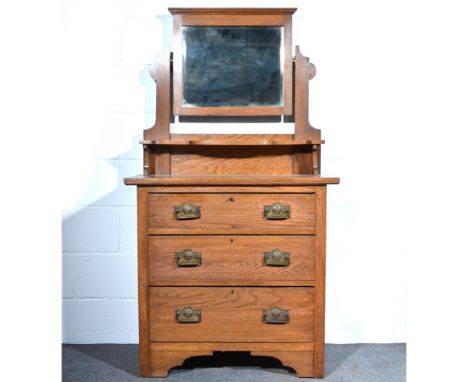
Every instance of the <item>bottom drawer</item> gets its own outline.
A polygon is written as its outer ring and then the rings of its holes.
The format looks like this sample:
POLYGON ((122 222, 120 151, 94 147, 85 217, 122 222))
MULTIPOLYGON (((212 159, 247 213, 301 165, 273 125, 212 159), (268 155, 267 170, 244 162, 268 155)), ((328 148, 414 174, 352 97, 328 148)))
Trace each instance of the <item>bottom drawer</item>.
POLYGON ((310 287, 149 287, 150 340, 162 342, 314 342, 314 305, 315 289, 310 287), (192 311, 183 309, 191 307, 192 311), (277 307, 281 310, 272 310, 277 307))

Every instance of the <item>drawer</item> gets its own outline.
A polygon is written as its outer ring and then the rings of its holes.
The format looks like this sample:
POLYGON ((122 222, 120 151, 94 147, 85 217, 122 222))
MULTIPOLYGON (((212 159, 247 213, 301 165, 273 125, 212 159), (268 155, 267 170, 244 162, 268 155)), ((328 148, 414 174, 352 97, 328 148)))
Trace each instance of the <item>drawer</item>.
MULTIPOLYGON (((314 304, 315 288, 311 287, 157 287, 150 287, 149 293, 150 340, 164 342, 314 342, 314 304), (176 318, 177 309, 181 310, 179 319, 183 321, 186 316, 182 310, 188 307, 199 310, 200 322, 178 322, 176 318), (270 310, 276 307, 288 311, 288 321, 284 323, 267 323, 264 319, 264 310, 269 310, 268 315, 269 319, 275 320, 275 316, 280 320, 284 318, 283 314, 277 314, 270 310)), ((189 320, 198 315, 191 313, 189 320)))
POLYGON ((245 283, 263 281, 315 281, 315 272, 316 240, 315 236, 299 235, 275 236, 243 236, 220 235, 216 236, 149 236, 149 280, 151 285, 166 284, 172 281, 176 283, 187 282, 226 282, 234 280, 238 283, 245 283), (280 250, 281 254, 273 250, 280 250))
POLYGON ((148 226, 151 233, 169 234, 174 233, 210 233, 227 234, 240 233, 244 234, 255 233, 314 234, 316 217, 316 195, 312 193, 308 194, 188 194, 148 194, 148 226), (191 212, 185 215, 193 218, 185 219, 179 219, 184 217, 182 213, 176 218, 175 208, 190 204, 194 207, 199 207, 199 218, 191 212), (283 212, 276 214, 272 212, 269 214, 271 219, 265 218, 265 206, 272 206, 279 205, 284 207, 283 212), (289 213, 284 212, 287 207, 289 213))

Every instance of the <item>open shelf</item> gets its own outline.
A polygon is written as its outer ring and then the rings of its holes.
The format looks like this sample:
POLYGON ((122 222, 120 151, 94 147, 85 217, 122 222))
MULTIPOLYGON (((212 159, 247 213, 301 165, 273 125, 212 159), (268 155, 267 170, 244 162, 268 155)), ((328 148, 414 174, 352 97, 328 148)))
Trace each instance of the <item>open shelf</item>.
POLYGON ((217 141, 213 140, 203 141, 181 141, 159 140, 143 140, 139 143, 149 145, 166 145, 175 146, 173 145, 182 146, 209 146, 207 145, 216 146, 230 145, 249 146, 255 146, 278 145, 309 145, 314 143, 310 140, 290 141, 260 141, 238 142, 232 142, 219 140, 217 141))
POLYGON ((140 141, 141 144, 148 145, 184 146, 230 146, 234 145, 243 146, 259 146, 280 145, 284 146, 299 145, 324 144, 325 140, 315 141, 308 139, 294 139, 294 137, 286 134, 266 135, 204 135, 173 135, 172 139, 152 140, 144 140, 140 141))

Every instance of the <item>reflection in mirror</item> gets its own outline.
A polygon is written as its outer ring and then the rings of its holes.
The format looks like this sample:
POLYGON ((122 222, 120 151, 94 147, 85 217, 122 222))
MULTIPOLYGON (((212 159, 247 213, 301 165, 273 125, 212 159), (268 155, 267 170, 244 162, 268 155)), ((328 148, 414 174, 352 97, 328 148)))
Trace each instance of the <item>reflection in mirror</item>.
POLYGON ((189 26, 182 28, 183 44, 182 72, 183 100, 183 106, 212 107, 223 106, 227 107, 252 106, 283 106, 283 27, 267 26, 263 27, 189 26))

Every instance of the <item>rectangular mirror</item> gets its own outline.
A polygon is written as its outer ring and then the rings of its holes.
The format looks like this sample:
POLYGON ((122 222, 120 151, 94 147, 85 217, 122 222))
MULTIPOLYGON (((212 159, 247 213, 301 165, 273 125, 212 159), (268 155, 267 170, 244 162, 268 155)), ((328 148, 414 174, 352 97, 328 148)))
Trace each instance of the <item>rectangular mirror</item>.
POLYGON ((239 27, 225 26, 188 26, 182 28, 182 105, 186 107, 208 107, 283 106, 283 27, 267 26, 258 26, 254 27, 244 26, 239 27))

